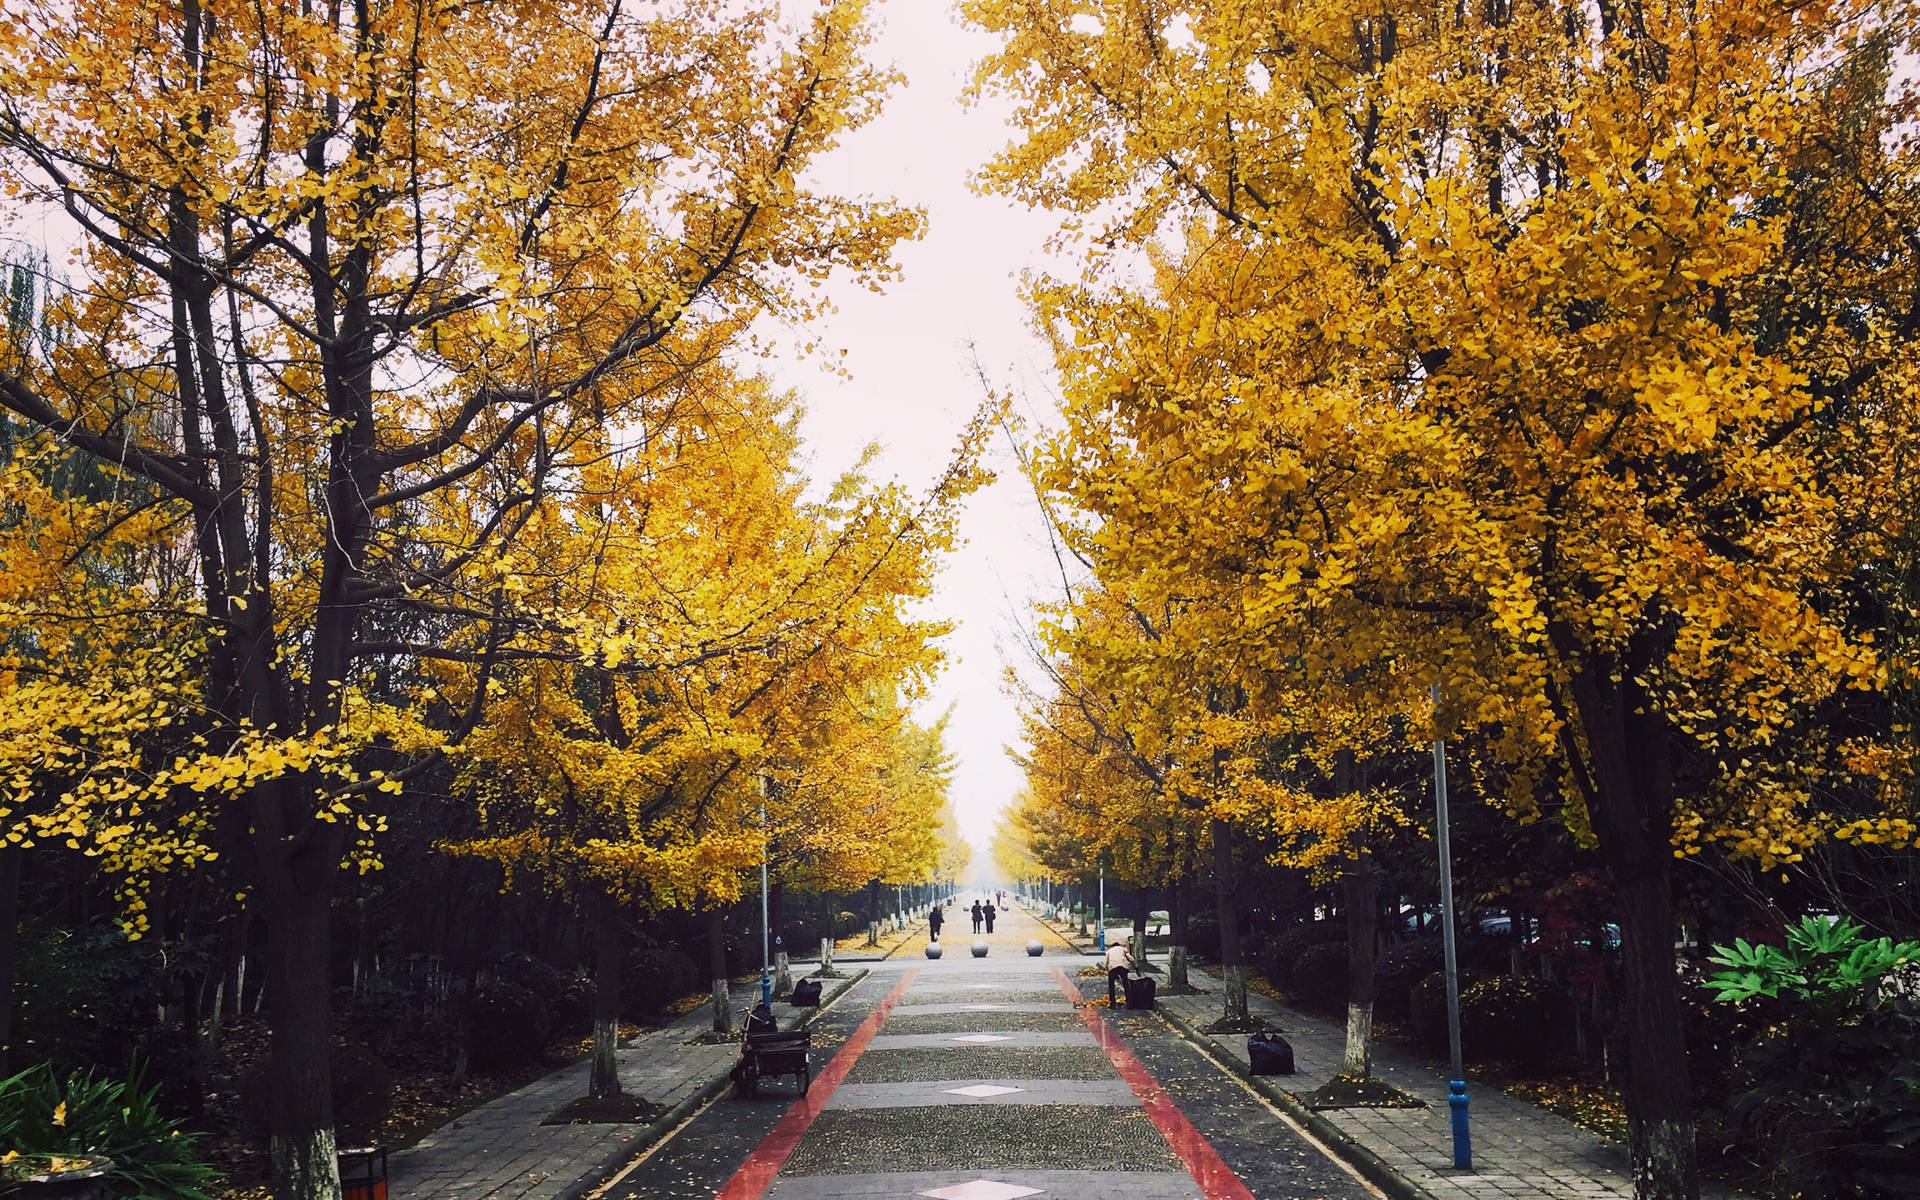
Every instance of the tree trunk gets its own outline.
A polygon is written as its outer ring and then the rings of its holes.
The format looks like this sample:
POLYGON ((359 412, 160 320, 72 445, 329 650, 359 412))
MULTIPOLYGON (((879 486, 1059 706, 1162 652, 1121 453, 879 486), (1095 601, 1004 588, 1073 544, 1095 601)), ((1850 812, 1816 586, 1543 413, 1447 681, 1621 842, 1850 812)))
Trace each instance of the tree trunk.
POLYGON ((618 1096, 622 1091, 617 1064, 618 1030, 622 1005, 621 986, 624 963, 623 929, 618 899, 609 890, 599 890, 590 900, 595 959, 595 979, 591 1066, 587 1094, 592 1100, 618 1096))
POLYGON ((268 932, 269 1023, 271 1036, 272 1116, 271 1152, 275 1200, 341 1200, 332 1106, 329 944, 330 899, 325 889, 308 890, 290 887, 269 889, 263 899, 268 932))
POLYGON ((1674 795, 1667 727, 1655 701, 1631 683, 1651 661, 1655 648, 1643 637, 1632 646, 1628 662, 1590 662, 1570 681, 1592 766, 1591 825, 1614 880, 1622 936, 1623 1006, 1629 1050, 1626 1101, 1636 1200, 1698 1200, 1699 1182, 1690 1079, 1674 955, 1670 873, 1674 795))
POLYGON ((1216 886, 1218 918, 1220 928, 1223 1002, 1222 1027, 1232 1029, 1250 1024, 1247 996, 1247 977, 1240 940, 1231 840, 1231 829, 1227 822, 1216 818, 1211 821, 1212 861, 1216 886))
POLYGON ((1349 860, 1344 873, 1344 905, 1347 911, 1348 1016, 1343 1073, 1363 1078, 1370 1076, 1372 1027, 1375 994, 1374 957, 1378 909, 1372 859, 1363 852, 1349 860))
POLYGON ((726 1035, 732 1032, 723 910, 716 908, 708 914, 707 927, 710 977, 712 981, 713 996, 712 1029, 715 1034, 726 1035))
POLYGON ((1170 895, 1170 946, 1168 958, 1167 989, 1170 993, 1185 992, 1191 989, 1188 974, 1188 952, 1187 947, 1189 912, 1191 901, 1191 877, 1183 874, 1175 882, 1170 895))
POLYGON ((236 1017, 242 1013, 244 953, 249 915, 243 909, 227 916, 219 938, 220 944, 215 971, 217 980, 212 997, 208 1025, 201 1049, 210 1059, 217 1054, 226 1011, 230 1009, 236 1017))
POLYGON ((18 910, 24 851, 17 846, 0 846, 0 1079, 11 1074, 10 1055, 14 983, 18 953, 18 910))

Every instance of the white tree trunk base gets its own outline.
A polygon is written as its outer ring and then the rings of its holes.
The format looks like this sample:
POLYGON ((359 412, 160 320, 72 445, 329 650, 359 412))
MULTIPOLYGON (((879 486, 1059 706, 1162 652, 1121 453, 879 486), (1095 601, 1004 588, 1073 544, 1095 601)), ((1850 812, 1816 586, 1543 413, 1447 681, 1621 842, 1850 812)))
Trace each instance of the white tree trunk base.
POLYGON ((1371 1039, 1373 1020, 1373 1005, 1349 1003, 1343 1070, 1344 1074, 1360 1078, 1368 1078, 1371 1072, 1371 1039))
POLYGON ((622 1091, 619 1079, 617 1061, 618 1031, 617 1022, 595 1021, 593 1028, 593 1048, 588 1091, 589 1098, 601 1099, 619 1095, 622 1091))
POLYGON ((338 1171, 337 1146, 334 1131, 330 1128, 315 1131, 302 1138, 283 1138, 275 1135, 271 1140, 271 1156, 278 1185, 275 1190, 276 1200, 343 1200, 338 1171))

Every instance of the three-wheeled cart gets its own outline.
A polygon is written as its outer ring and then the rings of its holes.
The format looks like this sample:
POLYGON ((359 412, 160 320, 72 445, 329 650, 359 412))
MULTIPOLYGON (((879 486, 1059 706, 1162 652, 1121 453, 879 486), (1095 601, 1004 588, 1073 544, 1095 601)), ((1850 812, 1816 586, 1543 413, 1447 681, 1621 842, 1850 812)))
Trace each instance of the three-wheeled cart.
POLYGON ((746 1015, 738 1060, 731 1073, 738 1096, 749 1097, 756 1095, 760 1079, 765 1077, 792 1076, 797 1078, 803 1095, 809 1090, 811 1081, 809 1060, 810 1032, 805 1029, 783 1032, 779 1031, 770 1011, 763 1005, 758 1005, 746 1015))

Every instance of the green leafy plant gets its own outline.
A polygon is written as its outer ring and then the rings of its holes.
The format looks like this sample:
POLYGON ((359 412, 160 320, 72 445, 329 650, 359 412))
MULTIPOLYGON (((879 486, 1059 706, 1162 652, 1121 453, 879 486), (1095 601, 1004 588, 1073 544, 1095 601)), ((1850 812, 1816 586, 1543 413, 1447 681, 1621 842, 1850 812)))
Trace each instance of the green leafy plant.
POLYGON ((1920 961, 1920 942, 1895 943, 1889 938, 1867 939, 1861 926, 1849 920, 1810 916, 1788 930, 1785 948, 1736 939, 1732 946, 1716 945, 1709 961, 1726 968, 1707 979, 1716 1001, 1731 1002, 1787 996, 1805 1001, 1869 1001, 1871 987, 1889 973, 1920 961))
POLYGON ((1779 1192, 1883 1200, 1920 1193, 1920 1001, 1910 985, 1882 986, 1890 974, 1920 972, 1920 943, 1867 938, 1857 922, 1810 917, 1789 930, 1785 947, 1747 944, 1717 946, 1711 960, 1724 969, 1707 980, 1716 1002, 1738 1006, 1758 1019, 1758 1032, 1735 1054, 1734 1093, 1726 1108, 1729 1124, 1779 1192))
POLYGON ((0 1129, 7 1129, 14 1147, 24 1156, 106 1156, 115 1167, 106 1182, 108 1195, 129 1200, 208 1200, 203 1188, 217 1179, 217 1172, 197 1158, 197 1138, 161 1112, 157 1103, 158 1088, 144 1083, 144 1066, 136 1061, 125 1080, 106 1079, 89 1070, 61 1078, 45 1063, 0 1081, 0 1129))

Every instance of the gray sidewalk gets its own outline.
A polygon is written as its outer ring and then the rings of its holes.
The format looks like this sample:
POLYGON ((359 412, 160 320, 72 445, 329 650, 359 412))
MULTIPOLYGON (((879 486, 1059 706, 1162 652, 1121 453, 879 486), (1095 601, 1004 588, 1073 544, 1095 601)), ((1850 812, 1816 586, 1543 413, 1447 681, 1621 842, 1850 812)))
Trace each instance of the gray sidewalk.
MULTIPOLYGON (((1428 1104, 1427 1108, 1399 1109, 1352 1108, 1308 1113, 1294 1101, 1283 1107, 1368 1174, 1389 1174, 1374 1181, 1410 1200, 1577 1200, 1633 1197, 1631 1170, 1626 1147, 1565 1120, 1541 1106, 1469 1078, 1469 1091, 1474 1170, 1466 1173, 1453 1168, 1447 1070, 1388 1043, 1376 1042, 1373 1053, 1374 1074, 1428 1104)), ((1249 994, 1252 1014, 1279 1028, 1294 1048, 1297 1075, 1262 1080, 1280 1093, 1306 1093, 1338 1072, 1344 1056, 1345 1026, 1293 1010, 1265 995, 1249 994)), ((1190 980, 1208 994, 1157 997, 1157 1004, 1169 1021, 1217 1058, 1244 1074, 1248 1065, 1245 1035, 1208 1035, 1201 1031, 1221 1016, 1218 979, 1193 968, 1190 980)), ((1737 1200, 1738 1193, 1703 1183, 1702 1197, 1737 1200)), ((1076 932, 1053 927, 1078 945, 1087 946, 1076 932)))
MULTIPOLYGON (((734 1044, 702 1045, 693 1040, 711 1026, 711 1007, 703 1006, 670 1024, 637 1036, 618 1050, 620 1078, 626 1091, 666 1107, 662 1116, 645 1125, 544 1125, 540 1123, 565 1104, 584 1095, 590 1064, 584 1059, 466 1113, 389 1157, 389 1189, 395 1200, 573 1200, 600 1183, 646 1145, 664 1135, 706 1099, 724 1089, 737 1052, 734 1044)), ((819 1008, 796 1009, 777 1003, 774 1009, 784 1030, 809 1023, 819 1008)), ((824 981, 823 1008, 868 973, 856 968, 840 980, 824 981)), ((736 991, 736 1007, 744 1008, 751 996, 736 991)))

